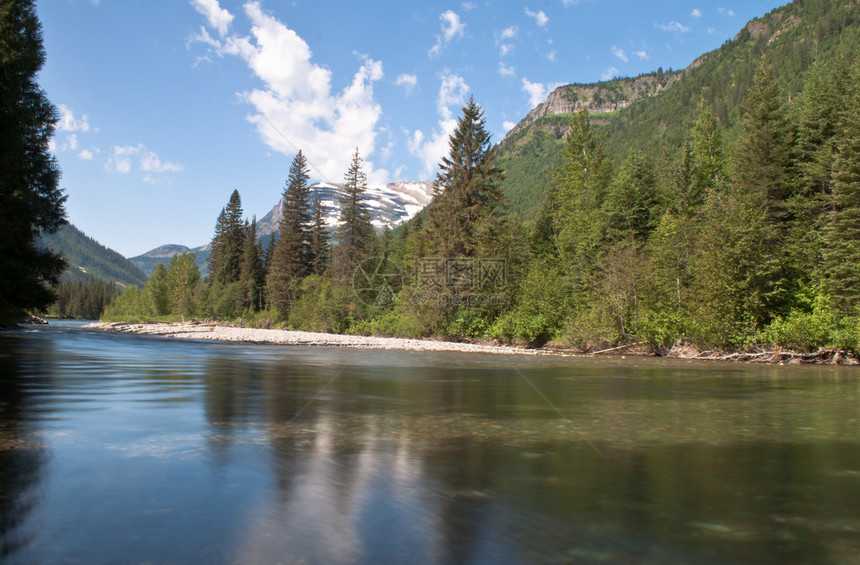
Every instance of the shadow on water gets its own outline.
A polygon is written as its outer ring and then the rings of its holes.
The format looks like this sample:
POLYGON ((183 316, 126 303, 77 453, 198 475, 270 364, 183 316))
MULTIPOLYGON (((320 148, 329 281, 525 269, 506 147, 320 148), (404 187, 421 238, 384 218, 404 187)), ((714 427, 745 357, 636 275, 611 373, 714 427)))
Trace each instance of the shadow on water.
POLYGON ((40 490, 46 455, 37 433, 37 425, 30 416, 33 410, 32 392, 27 385, 25 373, 39 373, 39 357, 26 349, 24 340, 9 332, 2 332, 0 336, 0 559, 21 550, 35 539, 36 534, 26 530, 28 518, 40 502, 40 490))

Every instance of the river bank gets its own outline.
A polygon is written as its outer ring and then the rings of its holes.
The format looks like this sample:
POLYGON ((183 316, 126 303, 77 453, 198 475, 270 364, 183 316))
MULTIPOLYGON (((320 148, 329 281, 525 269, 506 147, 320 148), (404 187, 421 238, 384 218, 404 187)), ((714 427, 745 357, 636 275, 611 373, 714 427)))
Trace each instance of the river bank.
POLYGON ((811 364, 860 365, 860 361, 851 353, 834 350, 821 350, 814 352, 800 352, 780 349, 748 352, 729 352, 713 350, 701 350, 689 344, 677 344, 670 348, 659 352, 643 344, 629 344, 597 351, 583 351, 552 345, 536 348, 487 343, 456 342, 439 340, 320 333, 288 330, 247 328, 215 323, 194 321, 169 323, 94 323, 83 327, 97 330, 184 339, 280 345, 342 347, 369 349, 466 352, 527 355, 596 356, 610 355, 651 356, 689 360, 738 362, 777 364, 811 364))

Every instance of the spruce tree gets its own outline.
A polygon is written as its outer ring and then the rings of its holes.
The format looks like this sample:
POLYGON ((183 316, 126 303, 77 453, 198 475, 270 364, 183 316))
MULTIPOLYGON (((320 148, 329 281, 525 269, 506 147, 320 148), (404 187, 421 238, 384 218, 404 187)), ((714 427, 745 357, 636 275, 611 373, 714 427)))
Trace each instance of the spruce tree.
POLYGON ((245 236, 245 227, 241 199, 238 190, 234 190, 226 207, 222 209, 216 222, 215 234, 211 243, 210 252, 208 259, 209 273, 210 280, 217 281, 226 285, 239 280, 241 259, 245 236))
POLYGON ((696 119, 690 137, 691 162, 692 170, 692 181, 689 192, 685 196, 685 209, 695 209, 701 206, 709 193, 724 185, 727 177, 721 130, 718 122, 703 98, 699 102, 696 119))
POLYGON ((271 304, 275 306, 284 317, 288 316, 296 297, 300 280, 309 273, 310 219, 310 210, 309 167, 306 158, 301 149, 293 159, 283 195, 283 213, 279 225, 279 237, 273 248, 270 266, 268 270, 267 285, 271 304))
POLYGON ((250 309, 257 311, 262 309, 262 295, 265 274, 264 270, 262 244, 257 235, 256 217, 253 217, 251 222, 247 229, 243 249, 239 280, 240 284, 243 309, 250 309))
MULTIPOLYGON (((838 154, 834 162, 832 209, 825 235, 824 256, 828 287, 837 302, 848 312, 860 308, 860 88, 855 83, 841 122, 841 133, 838 146, 838 154)), ((860 77, 860 73, 854 72, 855 80, 860 77)))
POLYGON ((35 240, 40 231, 54 233, 65 223, 64 196, 58 186, 60 175, 59 167, 49 151, 49 145, 57 120, 55 109, 37 83, 38 73, 45 62, 41 28, 33 0, 1 0, 0 5, 0 133, 0 222, 3 232, 0 242, 0 326, 22 320, 30 310, 40 311, 48 307, 56 297, 49 287, 56 285, 65 264, 60 256, 36 245, 35 240))
POLYGON ((753 84, 746 98, 742 139, 735 153, 734 184, 742 191, 754 196, 765 206, 771 222, 777 233, 784 233, 788 229, 790 220, 789 199, 791 195, 791 131, 771 69, 766 59, 762 59, 753 84))
POLYGON ((368 208, 364 200, 364 194, 367 188, 366 174, 362 170, 362 160, 357 147, 350 165, 344 177, 343 192, 339 199, 340 209, 339 225, 336 233, 337 241, 335 264, 338 276, 343 282, 350 278, 358 266, 366 257, 373 235, 373 229, 368 208))
POLYGON ((328 267, 329 257, 329 235, 327 229, 326 220, 324 214, 324 207, 318 194, 314 202, 312 218, 312 224, 310 250, 310 261, 311 271, 313 274, 322 275, 328 267))
POLYGON ((492 239, 500 223, 498 208, 505 202, 500 189, 504 173, 496 164, 496 158, 481 108, 471 96, 462 112, 455 130, 449 139, 449 153, 441 161, 435 183, 433 201, 428 209, 430 253, 446 257, 474 257, 483 248, 492 248, 492 242, 480 240, 492 239))

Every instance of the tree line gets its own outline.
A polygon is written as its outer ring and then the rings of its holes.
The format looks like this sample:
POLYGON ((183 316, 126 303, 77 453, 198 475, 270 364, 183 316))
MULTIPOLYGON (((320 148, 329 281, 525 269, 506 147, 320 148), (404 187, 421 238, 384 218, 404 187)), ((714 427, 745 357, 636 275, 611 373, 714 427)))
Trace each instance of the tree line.
POLYGON ((813 66, 799 96, 784 101, 777 90, 772 62, 763 57, 745 99, 740 143, 727 149, 721 123, 705 97, 698 102, 695 120, 680 147, 666 145, 658 159, 633 150, 618 164, 608 156, 604 131, 583 111, 571 115, 559 166, 549 172, 538 217, 525 223, 510 214, 500 188, 505 173, 498 165, 480 107, 472 98, 464 107, 437 176, 432 204, 406 224, 377 234, 371 225, 363 195, 366 182, 357 150, 345 179, 338 227, 329 239, 319 202, 309 199, 307 158, 300 152, 294 159, 286 186, 279 238, 263 251, 252 222, 244 221, 237 191, 217 221, 207 283, 195 282, 186 309, 166 312, 271 323, 305 330, 486 339, 537 344, 554 341, 586 348, 641 342, 660 349, 680 340, 724 348, 747 348, 765 345, 807 349, 826 346, 857 350, 860 345, 860 85, 860 66, 842 58, 813 66))

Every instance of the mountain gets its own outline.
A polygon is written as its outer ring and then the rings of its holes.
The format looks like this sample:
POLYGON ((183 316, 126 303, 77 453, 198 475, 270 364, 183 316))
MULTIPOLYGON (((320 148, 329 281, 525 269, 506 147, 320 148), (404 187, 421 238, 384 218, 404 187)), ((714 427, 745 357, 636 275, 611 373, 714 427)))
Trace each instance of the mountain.
MULTIPOLYGON (((432 199, 433 183, 425 181, 417 182, 398 182, 385 185, 369 185, 365 194, 367 203, 370 209, 372 222, 379 229, 386 226, 393 227, 411 218, 427 205, 432 199)), ((181 245, 163 245, 144 254, 130 259, 136 265, 148 275, 152 274, 157 263, 161 262, 167 264, 174 255, 186 252, 194 252, 196 263, 205 277, 208 269, 209 244, 194 248, 181 245)), ((331 230, 337 226, 339 217, 338 199, 342 193, 342 185, 318 183, 310 186, 311 198, 312 203, 319 195, 327 224, 331 230)), ((265 247, 271 239, 273 233, 277 232, 283 209, 282 197, 265 216, 257 221, 257 229, 265 247)))
POLYGON ((86 235, 73 225, 69 224, 62 227, 54 234, 43 233, 40 237, 42 245, 63 256, 69 264, 68 269, 63 273, 63 278, 84 280, 90 276, 96 277, 109 282, 116 282, 126 286, 131 285, 141 286, 146 283, 147 276, 140 268, 117 252, 102 245, 86 235))
POLYGON ((788 100, 797 95, 811 66, 845 54, 860 52, 860 0, 796 0, 747 23, 734 38, 717 49, 702 55, 681 71, 658 71, 638 76, 585 85, 572 84, 559 87, 507 134, 497 147, 499 162, 506 172, 503 188, 513 212, 526 219, 533 217, 539 209, 553 170, 559 162, 562 141, 571 113, 584 108, 590 112, 595 123, 602 126, 607 150, 617 163, 634 150, 655 159, 665 152, 670 157, 677 156, 686 140, 700 98, 704 98, 720 122, 726 147, 732 150, 740 136, 744 101, 762 57, 766 56, 771 63, 780 90, 788 100))

